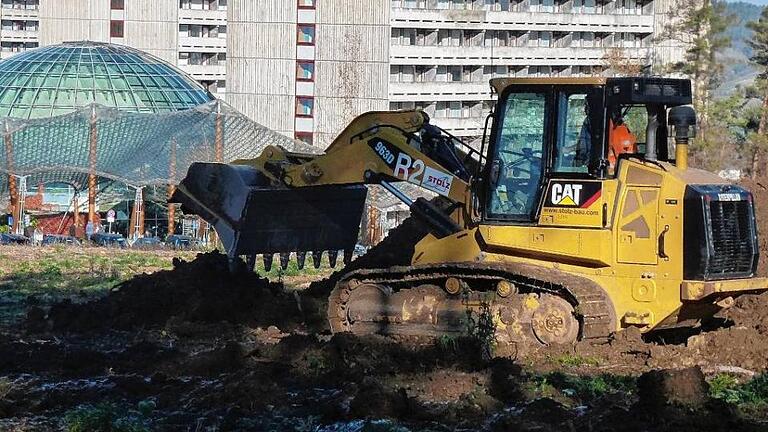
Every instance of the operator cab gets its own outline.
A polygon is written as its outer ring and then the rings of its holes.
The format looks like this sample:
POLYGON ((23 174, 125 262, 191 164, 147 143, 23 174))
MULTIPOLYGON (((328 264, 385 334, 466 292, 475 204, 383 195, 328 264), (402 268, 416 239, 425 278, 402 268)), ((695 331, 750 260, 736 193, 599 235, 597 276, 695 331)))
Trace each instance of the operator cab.
POLYGON ((484 219, 491 221, 533 222, 538 218, 543 191, 548 187, 556 189, 546 196, 544 206, 582 207, 599 192, 601 180, 614 176, 620 159, 633 155, 651 160, 670 161, 667 133, 667 108, 691 104, 691 89, 688 79, 641 78, 500 78, 491 81, 491 86, 499 96, 491 134, 486 177, 489 181, 484 199, 484 219), (552 184, 553 179, 572 180, 566 184, 552 184))

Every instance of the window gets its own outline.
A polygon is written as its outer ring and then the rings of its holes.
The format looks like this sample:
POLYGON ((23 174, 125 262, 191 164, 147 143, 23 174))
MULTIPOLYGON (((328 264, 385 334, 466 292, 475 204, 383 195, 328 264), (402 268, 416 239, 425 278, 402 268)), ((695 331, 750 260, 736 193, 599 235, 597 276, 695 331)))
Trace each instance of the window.
POLYGON ((115 38, 124 38, 124 21, 120 20, 112 20, 110 23, 110 37, 115 38))
POLYGON ((298 25, 297 40, 298 45, 315 45, 315 25, 302 24, 298 25))
POLYGON ((315 5, 316 1, 314 0, 298 0, 298 8, 301 9, 315 9, 315 5))
POLYGON ((297 80, 302 81, 314 81, 314 75, 315 77, 314 70, 315 66, 314 62, 310 61, 298 61, 297 64, 297 80))
POLYGON ((296 132, 295 135, 295 139, 309 145, 313 145, 313 134, 310 132, 296 132))
POLYGON ((587 173, 591 146, 592 148, 590 125, 587 114, 587 103, 586 94, 571 94, 561 93, 558 98, 557 141, 554 153, 554 172, 581 173, 587 173))
POLYGON ((499 127, 497 144, 493 150, 491 162, 490 193, 487 203, 487 216, 493 219, 532 220, 539 197, 539 186, 542 174, 542 157, 545 138, 545 115, 546 95, 542 93, 511 93, 502 105, 503 118, 499 127))
POLYGON ((449 110, 448 117, 453 118, 461 118, 462 116, 462 102, 456 101, 452 101, 450 102, 449 103, 449 110))
POLYGON ((530 47, 534 47, 538 46, 539 42, 539 32, 537 31, 531 31, 529 34, 528 46, 530 47))
POLYGON ((391 33, 391 45, 400 45, 401 41, 400 40, 401 30, 396 28, 392 28, 391 33))
POLYGON ((401 73, 401 82, 414 82, 415 68, 415 66, 414 66, 405 65, 400 67, 401 73))
POLYGON ((314 98, 308 97, 296 97, 296 117, 312 117, 314 110, 314 98))
POLYGON ((111 9, 114 10, 124 10, 124 0, 111 0, 111 9))
POLYGON ((460 66, 450 66, 449 65, 448 70, 450 77, 449 81, 455 82, 459 82, 462 81, 462 67, 460 66))
POLYGON ((552 32, 548 31, 542 31, 544 32, 539 32, 539 46, 544 47, 548 47, 552 46, 552 39, 553 35, 552 32))

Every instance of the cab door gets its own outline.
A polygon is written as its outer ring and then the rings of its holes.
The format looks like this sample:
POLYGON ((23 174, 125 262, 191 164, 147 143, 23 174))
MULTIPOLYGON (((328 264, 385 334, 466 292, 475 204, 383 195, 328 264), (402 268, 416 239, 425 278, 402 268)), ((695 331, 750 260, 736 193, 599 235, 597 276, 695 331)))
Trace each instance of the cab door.
POLYGON ((550 136, 549 122, 551 107, 551 86, 518 87, 499 103, 500 115, 496 123, 489 157, 488 188, 486 192, 484 219, 495 221, 533 222, 536 214, 543 183, 547 142, 550 136))

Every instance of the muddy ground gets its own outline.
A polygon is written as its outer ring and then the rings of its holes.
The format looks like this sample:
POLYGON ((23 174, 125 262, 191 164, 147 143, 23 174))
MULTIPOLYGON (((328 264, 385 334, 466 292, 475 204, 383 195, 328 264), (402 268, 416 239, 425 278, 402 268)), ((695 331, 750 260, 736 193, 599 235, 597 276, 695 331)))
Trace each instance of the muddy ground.
POLYGON ((542 350, 522 359, 483 359, 476 339, 394 341, 382 337, 329 336, 319 312, 323 298, 309 290, 299 293, 253 274, 229 275, 225 257, 215 253, 201 254, 193 261, 174 260, 174 269, 133 278, 117 286, 106 297, 86 302, 63 301, 50 305, 28 298, 27 318, 0 331, 0 430, 251 431, 437 431, 470 430, 504 431, 615 430, 768 430, 768 423, 759 403, 747 412, 735 404, 711 397, 706 381, 725 372, 742 382, 763 371, 768 365, 768 320, 761 312, 768 306, 768 296, 742 297, 724 318, 728 327, 693 335, 680 343, 644 342, 636 332, 624 332, 604 345, 581 344, 561 350, 542 350))
MULTIPOLYGON (((320 284, 310 289, 296 289, 297 283, 270 282, 253 273, 229 274, 225 257, 215 252, 173 260, 173 268, 127 279, 103 296, 52 298, 33 292, 13 305, 24 312, 22 319, 0 320, 0 431, 315 431, 319 432, 372 431, 768 431, 768 341, 768 294, 742 296, 731 309, 693 333, 662 334, 645 341, 637 331, 626 331, 601 344, 580 343, 573 347, 539 350, 519 359, 485 359, 477 339, 404 340, 329 334, 323 312, 326 293, 320 284)), ((768 234, 768 181, 746 182, 754 192, 761 232, 768 234)), ((11 290, 19 281, 11 278, 0 284, 0 291, 11 290)), ((761 248, 768 257, 768 235, 762 235, 761 248)), ((376 258, 394 263, 401 255, 376 258)), ((761 274, 768 274, 767 259, 760 265, 761 274)))

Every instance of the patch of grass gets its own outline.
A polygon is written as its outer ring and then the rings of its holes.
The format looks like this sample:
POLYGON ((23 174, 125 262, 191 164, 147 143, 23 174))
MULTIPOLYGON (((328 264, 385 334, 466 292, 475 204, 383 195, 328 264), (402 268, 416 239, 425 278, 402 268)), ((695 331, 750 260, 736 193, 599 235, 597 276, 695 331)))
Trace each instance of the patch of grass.
POLYGON ((555 357, 550 357, 549 360, 553 361, 564 367, 569 367, 592 366, 594 367, 599 366, 600 362, 598 358, 586 356, 582 356, 575 354, 570 353, 566 353, 555 357))
POLYGON ((636 379, 632 377, 607 374, 603 374, 591 376, 583 376, 567 374, 560 372, 554 372, 532 378, 534 397, 548 397, 558 399, 551 393, 555 392, 555 396, 565 396, 580 403, 585 403, 609 395, 618 394, 626 396, 630 396, 636 392, 636 379))
POLYGON ((711 396, 750 410, 755 409, 768 409, 768 373, 764 373, 756 376, 746 383, 740 384, 737 378, 728 374, 719 374, 714 376, 709 382, 711 396))
POLYGON ((4 378, 0 378, 0 400, 2 400, 6 398, 11 391, 13 387, 13 385, 8 379, 4 378))
POLYGON ((64 418, 67 432, 150 432, 149 424, 144 415, 137 411, 130 410, 126 411, 122 411, 112 404, 106 403, 95 405, 85 405, 67 413, 64 418))
POLYGON ((724 400, 724 401, 735 404, 739 403, 739 393, 737 389, 740 384, 738 378, 730 374, 725 373, 721 373, 716 375, 709 380, 709 394, 712 398, 724 400))
POLYGON ((330 367, 329 361, 323 353, 319 351, 310 351, 305 354, 304 359, 306 363, 307 368, 312 372, 317 373, 321 373, 327 371, 330 367))
POLYGON ((466 313, 466 321, 467 335, 478 343, 481 350, 481 355, 484 360, 489 360, 493 358, 497 343, 496 340, 496 324, 490 309, 491 302, 484 299, 481 302, 479 311, 467 306, 466 313))
POLYGON ((67 247, 59 245, 52 247, 39 248, 27 247, 0 247, 5 260, 0 261, 0 298, 2 298, 2 310, 0 310, 0 325, 12 324, 23 318, 26 313, 26 300, 31 297, 36 299, 38 305, 45 305, 69 298, 80 301, 98 297, 107 293, 118 284, 138 274, 172 268, 172 256, 177 255, 189 260, 195 256, 192 252, 111 250, 95 248, 67 247))
MULTIPOLYGON (((280 266, 279 256, 275 253, 272 266, 270 270, 266 271, 261 257, 258 259, 255 270, 259 274, 270 279, 279 279, 283 277, 310 276, 325 274, 333 270, 328 263, 325 256, 319 269, 314 268, 310 254, 307 254, 304 269, 299 269, 296 259, 293 255, 285 271, 280 266)), ((336 268, 341 268, 343 264, 341 255, 338 259, 336 268)))
POLYGON ((435 341, 435 345, 440 351, 453 353, 458 351, 459 345, 459 340, 456 336, 450 335, 442 335, 437 337, 435 341))

